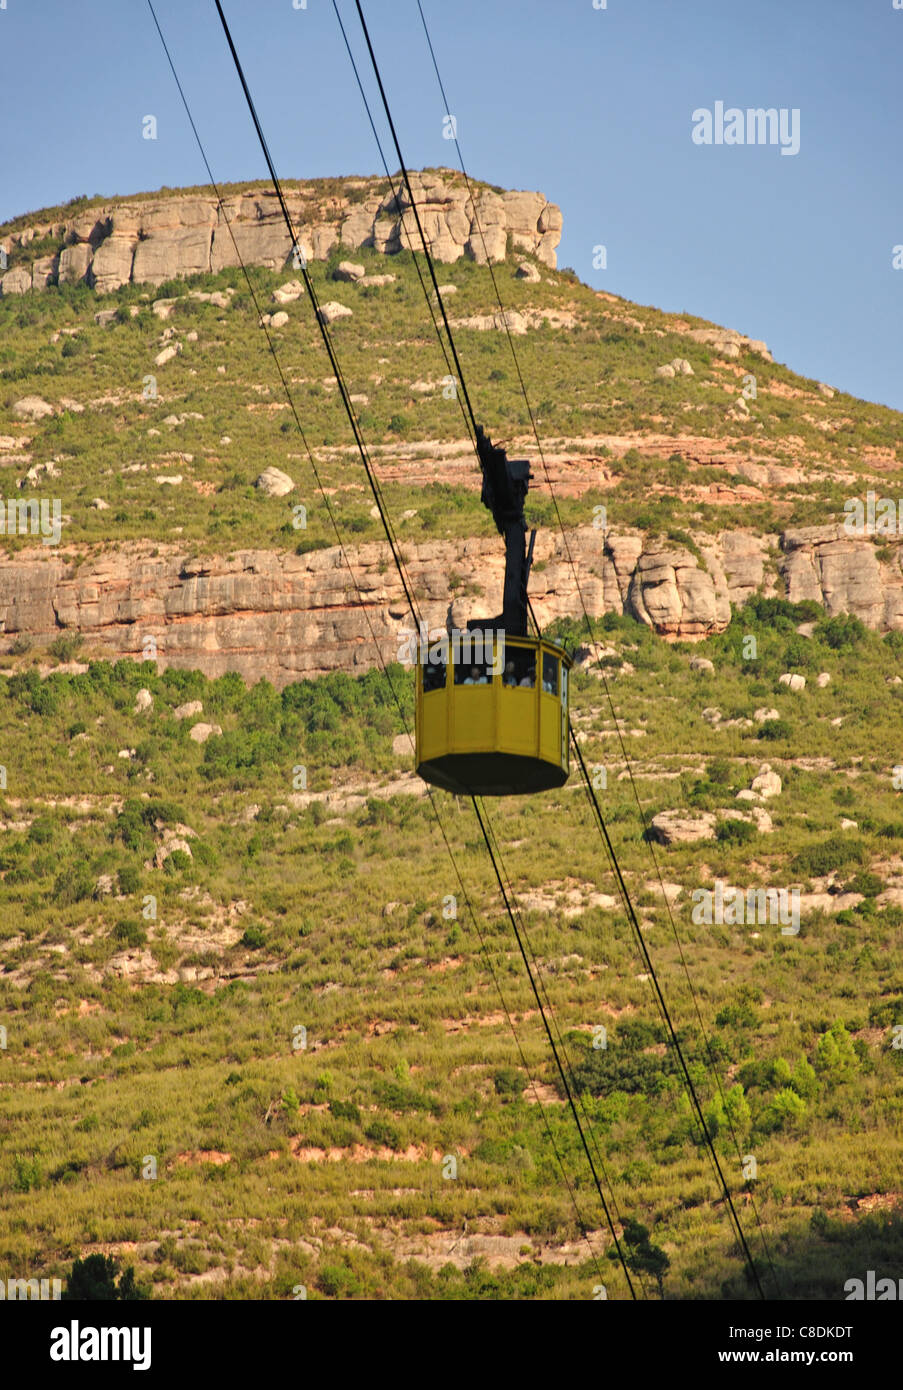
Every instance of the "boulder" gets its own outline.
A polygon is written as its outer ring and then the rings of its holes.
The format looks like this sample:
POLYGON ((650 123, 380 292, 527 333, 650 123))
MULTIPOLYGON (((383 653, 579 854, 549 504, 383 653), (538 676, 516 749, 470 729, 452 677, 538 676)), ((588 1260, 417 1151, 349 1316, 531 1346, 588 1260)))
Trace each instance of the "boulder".
POLYGON ((54 415, 54 408, 39 396, 26 396, 13 404, 12 413, 16 418, 35 421, 54 415))
POLYGON ((759 774, 752 780, 751 789, 762 799, 767 799, 774 796, 780 795, 782 788, 782 782, 780 776, 771 769, 770 765, 766 763, 761 766, 759 774))
POLYGON ((778 719, 780 715, 777 709, 765 707, 755 709, 753 717, 756 723, 762 724, 767 721, 778 719))
POLYGON ((292 280, 279 287, 273 292, 272 297, 273 301, 279 304, 284 304, 296 301, 305 291, 303 283, 297 280, 292 280))
POLYGON ((268 496, 275 497, 284 496, 293 491, 295 484, 289 476, 274 466, 269 466, 256 478, 255 485, 268 496))
POLYGON ((692 658, 689 664, 691 670, 704 673, 714 673, 715 669, 714 664, 707 658, 692 658))
POLYGON ((164 365, 181 353, 182 347, 180 343, 170 344, 161 350, 154 359, 154 364, 158 366, 164 365))
POLYGON ((134 713, 138 714, 152 707, 153 702, 153 698, 150 691, 145 688, 141 688, 136 694, 134 709, 134 713))
POLYGON ((319 317, 324 324, 329 325, 342 318, 348 317, 352 317, 352 310, 342 304, 335 302, 329 302, 320 306, 319 317))
POLYGON ((516 278, 522 279, 529 283, 537 283, 541 281, 541 275, 537 268, 529 262, 520 262, 515 272, 516 278))
POLYGON ((662 378, 674 378, 676 374, 674 367, 670 364, 664 364, 655 368, 655 376, 662 378))
POLYGON ((217 736, 223 734, 220 725, 203 722, 198 722, 189 730, 189 738, 193 741, 200 744, 204 743, 212 736, 217 736))
POLYGON ((816 682, 818 688, 824 688, 831 683, 831 675, 827 672, 822 672, 817 675, 816 682))
POLYGON ((286 325, 289 321, 289 316, 284 310, 280 310, 270 316, 270 325, 275 328, 279 328, 286 325))
POLYGON ((806 682, 805 677, 797 673, 784 673, 779 676, 779 683, 786 686, 792 691, 797 692, 801 691, 805 688, 806 682))
POLYGON ((33 289, 31 271, 23 267, 15 267, 5 273, 0 281, 0 286, 4 296, 22 294, 33 289))
POLYGON ((365 265, 355 263, 348 261, 341 261, 333 272, 332 276, 333 280, 340 281, 357 281, 363 278, 365 274, 365 265))
POLYGON ((655 816, 650 823, 650 835, 664 845, 680 843, 689 843, 714 838, 717 816, 711 812, 691 812, 677 809, 662 812, 655 816))
POLYGON ((104 510, 109 509, 110 504, 101 498, 97 497, 92 500, 90 505, 92 509, 99 510, 104 510))
POLYGON ((734 330, 716 327, 690 330, 687 336, 694 341, 710 345, 721 355, 729 359, 737 359, 740 355, 741 349, 756 353, 767 361, 773 361, 772 356, 765 343, 760 340, 752 340, 734 330))
POLYGON ((373 274, 371 275, 365 275, 358 280, 357 284, 362 287, 382 287, 395 282, 397 277, 393 274, 373 274))
POLYGON ((203 705, 201 701, 189 701, 177 707, 173 710, 173 717, 178 720, 189 718, 196 714, 201 714, 203 711, 203 705))

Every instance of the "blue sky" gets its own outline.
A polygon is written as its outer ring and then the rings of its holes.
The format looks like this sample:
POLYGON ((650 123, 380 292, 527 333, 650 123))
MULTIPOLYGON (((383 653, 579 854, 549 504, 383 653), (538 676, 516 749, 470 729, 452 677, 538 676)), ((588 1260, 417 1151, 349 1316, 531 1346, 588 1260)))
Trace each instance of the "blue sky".
MULTIPOLYGON (((903 409, 903 270, 892 269, 892 247, 903 243, 903 11, 887 0, 612 0, 601 10, 587 0, 422 0, 469 172, 498 185, 539 190, 563 208, 564 232, 558 258, 591 284, 666 310, 691 312, 766 340, 778 361, 858 395, 903 409), (800 153, 785 157, 777 145, 698 145, 691 140, 694 110, 724 106, 799 109, 800 153), (605 245, 607 269, 593 269, 593 247, 605 245)), ((205 181, 205 174, 145 0, 6 0, 0 11, 0 220, 83 194, 120 194, 205 181), (148 113, 157 117, 158 140, 141 139, 141 121, 148 113)), ((329 0, 223 0, 279 173, 284 178, 382 171, 329 0)), ((262 177, 265 171, 212 0, 154 0, 216 178, 225 181, 262 177)), ((413 0, 362 0, 409 166, 453 164, 455 146, 441 137, 444 111, 413 0)), ((371 92, 353 0, 338 0, 371 92)))

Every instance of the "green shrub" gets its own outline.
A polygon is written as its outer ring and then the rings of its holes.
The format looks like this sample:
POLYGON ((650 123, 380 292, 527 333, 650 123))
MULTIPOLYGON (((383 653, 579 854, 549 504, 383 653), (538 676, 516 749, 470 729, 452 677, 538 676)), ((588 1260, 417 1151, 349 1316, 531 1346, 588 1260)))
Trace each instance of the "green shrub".
POLYGON ((13 1191, 25 1193, 42 1186, 44 1180, 43 1169, 39 1160, 34 1156, 27 1158, 16 1154, 14 1161, 13 1191))
POLYGON ((83 637, 77 633, 63 633, 54 638, 48 647, 49 654, 61 663, 68 663, 73 659, 83 644, 83 637))
POLYGON ((844 892, 856 893, 861 894, 866 898, 873 897, 882 892, 884 888, 884 881, 877 875, 867 870, 860 870, 854 876, 844 887, 844 892))
POLYGON ((58 906, 67 906, 91 897, 94 890, 94 878, 86 865, 80 864, 69 870, 62 871, 55 880, 52 891, 52 897, 58 906))
POLYGON ((847 1081, 853 1078, 860 1069, 860 1064, 852 1038, 842 1022, 838 1021, 819 1037, 815 1055, 815 1070, 824 1077, 831 1086, 847 1081))
POLYGON ((851 614, 840 614, 833 617, 824 619, 816 624, 813 635, 834 650, 850 650, 863 642, 868 637, 868 630, 859 618, 851 614))
POLYGON ((333 1298, 351 1298, 360 1293, 360 1284, 357 1275, 350 1269, 345 1266, 335 1265, 325 1265, 320 1267, 317 1277, 317 1283, 319 1288, 325 1296, 333 1298))
POLYGON ((117 1264, 113 1257, 95 1254, 74 1262, 66 1287, 61 1296, 63 1301, 128 1301, 145 1300, 150 1297, 149 1290, 137 1284, 133 1267, 128 1267, 117 1281, 117 1264))
POLYGON ((120 895, 131 896, 136 894, 140 891, 141 877, 139 870, 133 865, 125 865, 118 870, 117 878, 120 895))
POLYGON ((164 872, 172 875, 183 872, 191 867, 192 862, 192 858, 186 851, 178 849, 173 849, 166 857, 163 864, 164 872))
POLYGON ((352 1123, 359 1124, 361 1118, 359 1109, 353 1102, 349 1102, 338 1100, 330 1101, 329 1108, 330 1112, 335 1118, 351 1121, 352 1123))
POLYGON ((504 1098, 509 1100, 519 1098, 524 1090, 524 1076, 514 1068, 505 1068, 497 1071, 493 1074, 493 1082, 496 1093, 504 1098))
POLYGON ((867 857, 867 848, 862 841, 854 838, 834 838, 806 848, 798 853, 791 861, 790 868, 793 873, 806 876, 825 876, 850 864, 863 862, 867 857))
POLYGON ((130 918, 121 920, 113 929, 112 936, 128 948, 135 948, 144 944, 147 940, 147 933, 141 922, 137 919, 130 918))
POLYGON ((371 1142, 381 1147, 385 1147, 398 1151, 401 1147, 401 1140, 399 1132, 396 1127, 389 1122, 377 1119, 366 1126, 364 1134, 371 1142))
POLYGON ((775 741, 787 739, 792 736, 792 728, 787 721, 780 719, 770 719, 763 722, 758 731, 757 737, 764 740, 775 741))
POLYGON ((796 1128, 807 1113, 807 1103, 794 1089, 786 1088, 777 1093, 759 1119, 758 1125, 765 1133, 788 1128, 796 1128))
POLYGON ((757 835, 757 828, 750 822, 734 819, 720 821, 715 831, 717 841, 727 844, 733 844, 742 845, 747 843, 757 835))

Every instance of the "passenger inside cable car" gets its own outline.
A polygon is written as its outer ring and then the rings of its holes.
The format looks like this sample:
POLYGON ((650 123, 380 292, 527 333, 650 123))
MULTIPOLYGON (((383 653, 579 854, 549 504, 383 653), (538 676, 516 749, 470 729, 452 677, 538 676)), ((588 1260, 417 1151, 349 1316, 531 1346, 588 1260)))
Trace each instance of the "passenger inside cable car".
POLYGON ((430 663, 425 666, 424 673, 423 687, 425 693, 439 689, 444 689, 446 684, 446 667, 444 663, 430 663))
POLYGON ((455 666, 455 685, 486 685, 490 683, 491 675, 491 669, 484 664, 478 664, 474 663, 469 666, 465 664, 459 664, 455 666))
POLYGON ((542 688, 545 693, 558 696, 558 661, 554 656, 548 653, 543 653, 543 675, 542 688))

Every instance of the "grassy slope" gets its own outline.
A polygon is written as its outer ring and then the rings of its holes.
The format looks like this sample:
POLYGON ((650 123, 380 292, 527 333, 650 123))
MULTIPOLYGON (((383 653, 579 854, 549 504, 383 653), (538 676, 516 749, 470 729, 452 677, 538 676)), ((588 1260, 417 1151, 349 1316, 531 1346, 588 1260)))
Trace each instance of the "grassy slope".
MULTIPOLYGON (((390 751, 402 721, 382 677, 334 678, 282 692, 124 663, 38 681, 29 652, 10 661, 0 720, 7 784, 0 849, 1 1015, 5 1028, 0 1264, 12 1273, 60 1273, 85 1249, 114 1246, 165 1296, 289 1297, 300 1282, 315 1296, 589 1297, 601 1277, 578 1243, 572 1264, 539 1266, 533 1256, 580 1235, 539 1106, 531 1103, 489 964, 511 1011, 559 1153, 581 1180, 578 1201, 587 1226, 601 1224, 469 808, 440 793, 436 802, 487 943, 483 953, 465 908, 446 920, 442 900, 460 890, 426 801, 378 793, 406 764, 390 751), (510 1235, 524 1256, 514 1271, 426 1267, 431 1238, 468 1220, 468 1236, 510 1235), (196 697, 225 733, 199 749, 170 711, 196 697), (368 800, 353 810, 292 801, 299 762, 314 792, 350 787, 368 800), (192 860, 146 868, 168 825, 194 829, 192 860), (300 1162, 291 1148, 363 1152, 396 1152, 395 1161, 300 1162), (431 1154, 458 1156, 458 1177, 447 1182, 431 1154), (153 711, 132 714, 138 687, 152 690, 153 711), (141 916, 147 893, 157 896, 157 922, 141 916), (296 1025, 308 1028, 308 1049, 292 1051, 296 1025), (157 1159, 157 1180, 141 1178, 147 1155, 157 1159), (113 893, 94 895, 100 875, 112 875, 113 893)), ((656 851, 666 879, 685 888, 675 919, 724 1084, 745 1086, 737 1137, 758 1162, 756 1198, 784 1295, 838 1299, 846 1277, 898 1267, 902 1229, 893 1213, 901 1156, 900 1052, 891 1047, 891 1024, 903 1020, 901 909, 874 899, 902 871, 900 803, 890 773, 899 756, 898 644, 830 626, 802 639, 791 620, 746 613, 722 636, 691 650, 716 662, 711 679, 689 671, 690 649, 665 646, 628 621, 599 627, 635 671, 611 680, 616 711, 642 737, 628 739, 645 814, 680 804, 727 807, 766 757, 784 778, 771 836, 656 851), (719 876, 737 885, 821 881, 832 865, 841 884, 867 871, 865 905, 841 919, 810 913, 797 940, 769 928, 692 926, 687 894, 719 876), (785 728, 773 742, 744 727, 714 729, 700 714, 709 705, 740 719, 773 704, 785 728), (830 1064, 821 1035, 842 1021, 856 1046, 830 1064), (810 677, 802 698, 776 682, 786 668, 810 677), (853 1197, 883 1194, 873 1214, 850 1212, 853 1197), (741 637, 759 636, 756 663, 743 660, 741 637), (798 1065, 803 1056, 820 1063, 813 1082, 798 1065)), ((249 308, 180 303, 171 322, 200 336, 161 376, 159 415, 196 409, 206 417, 156 436, 139 388, 164 326, 147 314, 126 318, 145 290, 129 289, 105 301, 128 320, 105 330, 92 323, 98 300, 74 289, 0 303, 5 404, 31 391, 85 400, 124 390, 129 400, 27 429, 35 460, 67 453, 59 486, 73 543, 171 537, 174 522, 197 547, 286 544, 286 507, 248 489, 261 467, 299 449, 279 413, 248 412, 254 382, 280 396, 249 308), (195 453, 192 476, 226 489, 165 500, 147 476, 118 470, 176 448, 195 453), (77 325, 83 346, 64 358, 50 331, 77 325), (116 503, 109 513, 87 509, 96 494, 116 503)), ((622 912, 586 905, 589 891, 614 892, 576 778, 565 792, 489 808, 517 897, 547 893, 523 914, 578 1075, 620 1212, 644 1220, 671 1259, 669 1297, 747 1296, 727 1222, 658 1035, 651 994, 622 912), (608 1026, 609 1052, 592 1054, 589 1029, 608 1026), (581 911, 564 915, 571 882, 581 911)), ((503 269, 506 304, 574 304, 587 318, 580 330, 542 330, 516 344, 548 435, 637 431, 659 414, 681 427, 675 401, 696 403, 693 432, 724 434, 723 407, 710 408, 706 354, 677 335, 663 339, 605 321, 611 306, 559 273, 557 285, 519 286, 503 269), (694 362, 696 379, 657 383, 651 369, 676 354, 694 362), (626 403, 587 413, 574 404, 582 392, 626 403)), ((440 397, 414 403, 402 383, 440 374, 406 257, 392 262, 400 286, 355 297, 356 317, 335 330, 351 389, 370 391, 368 439, 457 438, 460 418, 440 397)), ((587 758, 608 768, 604 806, 664 987, 709 1105, 693 1006, 612 738, 612 717, 595 677, 576 675, 573 700, 587 758)), ((797 435, 827 464, 854 464, 864 443, 894 447, 894 414, 839 396, 818 409, 853 426, 812 439, 795 398, 762 409, 772 456, 798 458, 797 435)), ((312 444, 348 442, 302 302, 283 331, 312 444)), ((524 429, 504 344, 495 334, 461 334, 466 369, 499 436, 524 429)), ((414 501, 425 536, 484 526, 469 493, 424 506, 421 491, 388 488, 393 510, 414 501)), ((629 459, 614 497, 622 520, 643 509, 652 463, 629 459)), ((491 308, 485 270, 454 266, 455 315, 491 308)), ((825 499, 810 485, 782 512, 824 521, 825 499)), ((369 535, 368 505, 352 496, 340 509, 349 532, 369 535)), ((346 489, 358 481, 353 462, 334 455, 325 481, 346 489)), ((742 1203, 739 1158, 722 1132, 725 1167, 742 1203)), ((749 360, 759 379, 800 382, 785 369, 749 360)), ((611 1297, 626 1293, 619 1269, 601 1259, 611 1297)), ((632 305, 629 312, 667 333, 667 317, 632 305)), ((325 298, 352 298, 314 267, 325 298)), ((253 272, 265 295, 284 278, 253 272)), ((751 1208, 742 1213, 757 1255, 751 1208)))
MULTIPOLYGON (((26 449, 35 464, 57 459, 66 543, 112 545, 129 538, 182 539, 200 550, 292 544, 291 504, 303 499, 308 509, 308 544, 335 541, 240 270, 149 289, 134 285, 101 299, 82 286, 0 299, 0 419, 11 433, 31 440, 26 449), (81 403, 87 408, 17 428, 7 410, 26 393, 81 403), (299 488, 289 499, 266 499, 251 487, 261 469, 272 462, 291 474, 299 488), (228 311, 184 297, 188 288, 236 288, 228 311), (167 328, 184 351, 162 367, 153 366, 167 328), (183 295, 165 325, 150 311, 153 298, 183 295), (119 310, 123 321, 101 328, 92 318, 99 307, 119 310), (178 487, 157 484, 154 473, 183 475, 178 487), (148 373, 156 376, 157 400, 142 398, 148 373), (98 495, 110 504, 109 512, 90 508, 98 495), (167 425, 167 417, 202 416, 167 425)), ((883 453, 882 487, 902 480, 898 413, 842 395, 826 400, 809 381, 751 354, 731 364, 674 330, 674 317, 622 301, 613 305, 562 271, 533 286, 516 280, 510 263, 495 270, 506 308, 574 312, 576 327, 539 327, 514 342, 544 443, 610 435, 636 435, 637 445, 614 468, 615 486, 559 502, 566 525, 591 519, 594 502, 606 502, 610 524, 711 529, 740 524, 767 530, 843 517, 843 500, 856 490, 831 475, 869 473, 869 448, 883 453), (714 506, 690 495, 689 486, 737 481, 727 465, 697 467, 681 452, 680 433, 722 441, 722 455, 804 466, 815 475, 804 484, 771 489, 763 500, 714 506), (725 419, 745 372, 756 374, 758 392, 749 423, 725 419), (642 431, 676 436, 670 460, 643 454, 642 431), (653 369, 676 355, 690 360, 696 376, 657 380, 653 369)), ((394 512, 418 511, 402 528, 409 538, 472 534, 490 525, 473 490, 423 487, 421 476, 432 452, 419 441, 464 441, 460 407, 442 396, 443 362, 409 253, 388 259, 365 251, 354 254, 372 272, 393 271, 397 284, 366 289, 328 279, 341 254, 311 268, 320 302, 337 299, 355 312, 332 330, 348 387, 368 400, 357 407, 367 443, 390 448, 417 473, 417 481, 387 483, 387 499, 394 512), (433 381, 432 393, 413 392, 412 382, 433 381)), ((351 452, 348 427, 306 296, 287 309, 290 323, 273 334, 305 434, 350 533, 366 540, 381 536, 351 452)), ((505 337, 496 331, 459 330, 456 339, 478 414, 497 436, 529 443, 529 421, 505 337)), ((447 304, 454 318, 493 311, 495 301, 488 270, 463 261, 447 269, 459 292, 447 304)), ((251 270, 262 309, 274 309, 269 293, 289 276, 251 270)), ((538 525, 555 520, 551 502, 537 493, 530 514, 538 525)), ((24 542, 4 537, 8 550, 24 542)), ((8 465, 21 477, 26 464, 8 465)))
MULTIPOLYGON (((530 1098, 485 956, 462 903, 458 922, 442 918, 443 899, 460 890, 426 802, 378 792, 401 763, 390 751, 401 720, 382 677, 332 678, 283 693, 171 671, 98 663, 85 675, 13 680, 1 711, 9 781, 2 850, 4 962, 2 1014, 8 1028, 2 1254, 6 1268, 58 1270, 95 1243, 137 1242, 139 1267, 168 1294, 209 1297, 204 1271, 226 1271, 228 1295, 286 1296, 298 1281, 323 1294, 485 1295, 485 1272, 437 1278, 385 1253, 428 1252, 438 1230, 513 1235, 530 1252, 518 1273, 496 1275, 507 1294, 584 1298, 600 1279, 590 1262, 536 1272, 533 1251, 579 1235, 539 1111, 530 1098), (293 769, 303 762, 313 790, 351 786, 369 800, 353 811, 292 803, 293 769), (169 872, 146 867, 167 823, 193 828, 193 859, 169 872), (170 710, 194 697, 225 732, 200 750, 170 710), (300 1163, 295 1148, 395 1150, 396 1162, 300 1163), (187 982, 134 984, 117 975, 130 948, 149 970, 189 972, 187 982), (434 1154, 458 1155, 458 1180, 443 1182, 434 1154), (155 695, 149 715, 130 712, 141 684, 155 695), (142 919, 145 893, 157 895, 157 922, 142 919), (308 1050, 292 1052, 295 1025, 308 1028, 308 1050), (100 874, 113 875, 113 894, 92 896, 100 874), (139 1176, 148 1154, 159 1164, 155 1183, 139 1176)), ((891 1047, 891 1025, 903 1017, 902 909, 873 901, 889 877, 900 881, 903 824, 890 776, 901 712, 895 652, 871 634, 840 652, 748 618, 704 649, 718 665, 702 689, 684 648, 668 648, 629 623, 607 634, 637 671, 611 682, 616 710, 645 737, 630 741, 646 813, 671 805, 728 806, 766 753, 785 783, 770 805, 776 832, 743 846, 710 843, 657 852, 666 878, 686 889, 676 918, 706 1027, 726 1086, 743 1077, 751 1113, 739 1121, 741 1148, 759 1162, 757 1198, 785 1295, 836 1298, 851 1271, 894 1264, 900 1229, 884 1212, 852 1221, 849 1198, 897 1192, 901 1147, 900 1053, 891 1047), (835 863, 841 883, 870 868, 865 906, 839 920, 810 913, 797 940, 773 927, 693 927, 688 892, 720 875, 734 885, 808 882, 835 863), (848 1065, 818 1071, 800 1115, 782 1111, 779 1060, 819 1059, 819 1036, 840 1020, 857 1041, 848 1065), (767 742, 750 729, 711 730, 698 709, 716 703, 728 717, 748 715, 760 702, 777 706, 789 737, 767 742), (776 680, 788 657, 835 677, 803 705, 776 680), (739 654, 739 635, 754 630, 762 643, 755 680, 739 654), (798 765, 802 754, 826 758, 815 771, 798 765), (841 815, 860 823, 841 838, 841 815)), ((573 1061, 590 1092, 587 1104, 621 1212, 644 1218, 671 1257, 670 1296, 744 1295, 730 1235, 678 1085, 661 1055, 650 991, 621 911, 584 906, 590 889, 613 892, 578 786, 490 811, 517 898, 545 888, 550 905, 527 908, 523 916, 573 1061), (610 1030, 610 1052, 592 1054, 587 1031, 600 1022, 610 1030), (577 916, 565 917, 564 879, 580 885, 577 916)), ((608 766, 607 819, 707 1104, 713 1097, 674 940, 656 894, 634 804, 618 771, 597 679, 577 675, 574 704, 588 759, 608 766)), ((583 1170, 514 947, 499 911, 471 812, 440 793, 436 800, 532 1073, 545 1083, 549 1124, 570 1171, 583 1170)), ((718 1141, 739 1201, 743 1180, 728 1137, 718 1141)), ((584 1173, 579 1204, 589 1226, 599 1224, 584 1173)), ((604 1265, 612 1297, 625 1293, 617 1269, 604 1265)))

